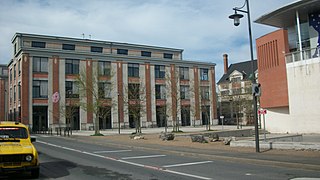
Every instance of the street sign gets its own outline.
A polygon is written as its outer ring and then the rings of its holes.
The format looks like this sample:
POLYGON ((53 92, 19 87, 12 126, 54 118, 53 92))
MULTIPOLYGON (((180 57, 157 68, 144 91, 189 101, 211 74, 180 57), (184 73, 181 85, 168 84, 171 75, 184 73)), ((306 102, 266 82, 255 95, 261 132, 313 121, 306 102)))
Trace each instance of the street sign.
POLYGON ((53 103, 55 103, 59 102, 60 97, 58 92, 56 92, 52 95, 52 99, 53 103))
POLYGON ((265 109, 261 109, 259 110, 258 111, 258 115, 260 115, 263 114, 261 115, 267 114, 267 110, 265 109))
POLYGON ((224 116, 220 116, 220 119, 224 119, 224 116))

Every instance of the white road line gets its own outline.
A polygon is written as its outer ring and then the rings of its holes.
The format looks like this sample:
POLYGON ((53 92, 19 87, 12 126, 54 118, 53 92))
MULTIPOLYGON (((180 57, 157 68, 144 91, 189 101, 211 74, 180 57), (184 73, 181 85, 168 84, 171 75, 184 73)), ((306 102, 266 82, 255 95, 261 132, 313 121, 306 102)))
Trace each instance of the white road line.
POLYGON ((185 163, 177 164, 169 165, 161 166, 166 168, 173 167, 185 166, 192 165, 203 164, 207 163, 211 163, 213 161, 203 161, 199 162, 185 163))
POLYGON ((137 159, 150 158, 159 157, 163 157, 167 155, 150 155, 148 156, 140 156, 126 157, 120 158, 125 160, 130 159, 137 159))
MULTIPOLYGON (((39 143, 54 147, 72 151, 77 152, 88 155, 94 156, 99 158, 106 159, 119 162, 128 164, 140 167, 156 170, 169 173, 176 174, 184 176, 192 177, 194 178, 207 180, 211 180, 212 178, 205 177, 201 176, 179 172, 166 169, 160 167, 145 165, 131 162, 119 159, 111 158, 113 157, 104 156, 97 154, 91 153, 84 151, 74 149, 53 144, 46 142, 40 141, 36 141, 39 143)), ((153 155, 157 157, 164 156, 166 155, 153 155)), ((131 157, 126 157, 129 158, 131 157)), ((133 158, 132 156, 131 159, 133 158)), ((142 157, 141 155, 140 157, 142 157)))
POLYGON ((129 152, 133 150, 113 150, 111 151, 98 151, 92 152, 97 154, 102 153, 112 153, 125 152, 129 152))

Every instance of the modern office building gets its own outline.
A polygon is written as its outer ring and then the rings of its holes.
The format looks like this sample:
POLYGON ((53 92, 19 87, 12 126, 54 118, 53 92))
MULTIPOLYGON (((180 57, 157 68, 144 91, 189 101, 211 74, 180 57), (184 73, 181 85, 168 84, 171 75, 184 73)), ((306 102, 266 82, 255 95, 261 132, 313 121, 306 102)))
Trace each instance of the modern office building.
POLYGON ((91 129, 94 125, 96 114, 87 107, 98 102, 102 102, 103 106, 99 106, 99 112, 106 111, 105 115, 100 117, 100 129, 115 128, 133 128, 137 120, 142 127, 161 127, 165 125, 171 126, 178 123, 183 126, 208 124, 217 118, 216 108, 215 77, 215 64, 195 61, 187 61, 182 58, 182 49, 151 46, 105 41, 20 33, 16 33, 12 40, 14 54, 9 66, 9 114, 10 120, 18 120, 36 130, 46 130, 47 128, 64 127, 69 123, 73 129, 78 130, 91 129), (86 87, 93 87, 92 90, 80 88, 82 80, 86 87), (66 114, 73 108, 70 119, 66 114), (133 112, 138 108, 138 116, 133 112))
POLYGON ((256 40, 258 64, 259 78, 262 89, 262 95, 260 101, 261 108, 267 109, 266 120, 266 129, 272 132, 305 133, 320 133, 320 112, 318 107, 320 106, 320 87, 318 84, 320 77, 320 35, 320 5, 319 0, 301 0, 292 3, 275 10, 260 17, 255 21, 258 23, 279 28, 279 29, 263 36, 256 40))
POLYGON ((1 64, 0 67, 0 121, 2 121, 7 120, 8 104, 8 93, 7 95, 8 89, 8 69, 7 65, 5 65, 1 64))
MULTIPOLYGON (((231 64, 228 64, 228 55, 224 53, 223 57, 224 65, 224 73, 220 80, 219 80, 217 84, 218 88, 218 96, 219 114, 224 117, 224 124, 230 124, 239 126, 244 125, 250 125, 254 124, 253 104, 252 87, 252 77, 253 79, 252 70, 252 61, 248 61, 231 64)), ((255 77, 257 77, 257 60, 254 60, 253 63, 255 77)))

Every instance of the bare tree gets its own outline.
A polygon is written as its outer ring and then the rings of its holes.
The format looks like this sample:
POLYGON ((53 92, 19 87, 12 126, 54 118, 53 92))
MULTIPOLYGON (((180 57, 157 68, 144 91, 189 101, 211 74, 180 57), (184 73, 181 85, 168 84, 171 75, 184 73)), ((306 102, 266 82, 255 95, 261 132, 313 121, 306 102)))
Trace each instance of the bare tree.
MULTIPOLYGON (((78 75, 77 82, 78 86, 81 97, 92 97, 93 101, 85 102, 80 101, 80 104, 83 109, 88 113, 93 113, 94 117, 94 128, 95 132, 94 135, 101 135, 100 130, 100 118, 104 118, 111 113, 111 108, 106 108, 104 107, 108 106, 112 107, 113 105, 111 99, 111 95, 112 85, 110 82, 106 81, 100 81, 98 72, 101 67, 97 67, 97 71, 93 71, 92 76, 93 77, 89 79, 89 77, 85 69, 82 69, 79 76, 78 75), (109 103, 106 103, 107 99, 110 99, 109 103)), ((113 74, 112 72, 111 72, 106 75, 112 78, 113 74)))
POLYGON ((141 128, 141 117, 146 114, 146 109, 145 105, 146 101, 146 92, 145 87, 141 86, 141 84, 131 83, 128 84, 128 85, 124 87, 125 92, 124 95, 123 99, 122 99, 125 105, 128 109, 128 114, 130 119, 133 119, 133 124, 130 125, 135 127, 136 134, 137 133, 142 133, 141 128))

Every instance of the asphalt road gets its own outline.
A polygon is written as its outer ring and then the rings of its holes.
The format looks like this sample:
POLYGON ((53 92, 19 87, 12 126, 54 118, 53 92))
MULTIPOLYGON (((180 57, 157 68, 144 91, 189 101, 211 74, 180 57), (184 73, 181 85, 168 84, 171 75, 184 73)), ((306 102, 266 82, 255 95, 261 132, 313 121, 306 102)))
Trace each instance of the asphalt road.
MULTIPOLYGON (((290 179, 306 177, 320 178, 320 171, 286 167, 281 167, 268 163, 261 165, 254 164, 243 161, 233 160, 229 158, 224 159, 220 158, 216 160, 210 158, 191 156, 179 155, 179 153, 171 153, 163 151, 152 150, 121 147, 104 144, 100 144, 80 141, 76 141, 67 138, 38 136, 35 145, 39 152, 41 164, 40 179, 78 179, 76 180, 115 179, 127 180, 136 179, 148 179, 152 180, 161 179, 167 180, 196 179, 270 179, 274 180, 279 179, 290 179)), ((15 175, 1 178, 25 179, 25 174, 14 174, 15 175)))

